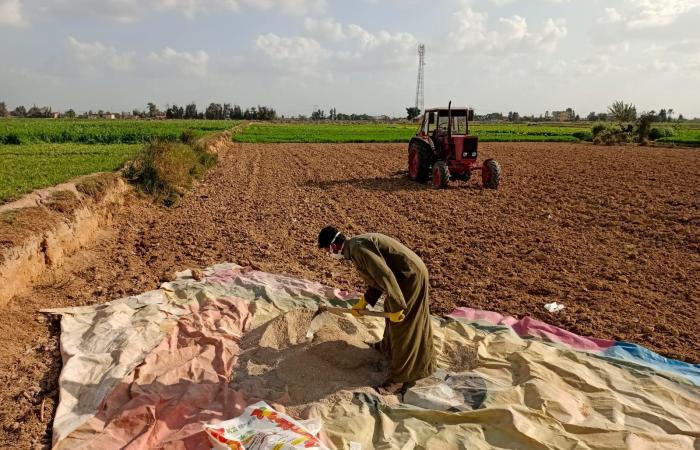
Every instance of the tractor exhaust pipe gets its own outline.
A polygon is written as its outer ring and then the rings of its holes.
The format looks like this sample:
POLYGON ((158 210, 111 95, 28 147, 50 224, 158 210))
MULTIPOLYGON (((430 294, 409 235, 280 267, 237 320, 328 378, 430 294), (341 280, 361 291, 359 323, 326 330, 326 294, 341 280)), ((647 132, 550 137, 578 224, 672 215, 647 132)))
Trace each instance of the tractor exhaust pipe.
POLYGON ((451 143, 452 122, 451 109, 451 99, 448 104, 448 138, 450 141, 451 143))

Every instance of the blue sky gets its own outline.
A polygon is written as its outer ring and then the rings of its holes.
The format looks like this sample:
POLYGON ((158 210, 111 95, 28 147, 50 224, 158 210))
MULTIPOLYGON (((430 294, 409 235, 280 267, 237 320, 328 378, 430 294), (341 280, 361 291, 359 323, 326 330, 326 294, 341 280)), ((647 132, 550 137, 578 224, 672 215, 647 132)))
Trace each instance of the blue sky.
POLYGON ((212 101, 249 105, 270 104, 283 114, 309 114, 314 106, 346 112, 399 115, 414 102, 418 43, 426 43, 425 106, 444 104, 449 100, 473 106, 479 113, 513 110, 528 114, 573 107, 581 115, 603 110, 616 98, 635 103, 640 111, 668 107, 687 116, 700 116, 700 0, 345 0, 0 0, 0 99, 10 106, 38 104, 63 109, 130 110, 151 101, 161 105, 194 101, 201 107, 212 101))

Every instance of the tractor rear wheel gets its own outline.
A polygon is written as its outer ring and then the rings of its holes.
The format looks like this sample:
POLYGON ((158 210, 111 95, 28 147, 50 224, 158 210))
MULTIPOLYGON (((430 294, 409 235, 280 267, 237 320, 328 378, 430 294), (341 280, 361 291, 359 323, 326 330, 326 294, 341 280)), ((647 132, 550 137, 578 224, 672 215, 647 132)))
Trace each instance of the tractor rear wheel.
POLYGON ((500 183, 501 175, 501 168, 498 162, 492 159, 489 159, 483 162, 482 177, 482 182, 484 187, 491 189, 497 189, 500 183))
POLYGON ((449 169, 447 165, 444 161, 437 161, 433 166, 432 181, 432 185, 434 188, 443 189, 447 187, 449 182, 450 176, 449 169))
POLYGON ((409 143, 408 157, 409 175, 411 180, 422 182, 427 181, 429 174, 429 170, 430 150, 426 144, 419 140, 415 139, 409 143))

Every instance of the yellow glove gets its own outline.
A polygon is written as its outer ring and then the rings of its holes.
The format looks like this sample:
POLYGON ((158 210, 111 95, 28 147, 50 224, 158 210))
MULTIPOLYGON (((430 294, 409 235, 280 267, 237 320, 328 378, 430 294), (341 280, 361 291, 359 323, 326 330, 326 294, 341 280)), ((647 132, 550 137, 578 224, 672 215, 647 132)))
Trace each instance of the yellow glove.
POLYGON ((398 322, 402 322, 405 318, 404 309, 393 313, 389 313, 389 320, 396 323, 398 322))
POLYGON ((367 303, 364 297, 364 295, 363 295, 358 299, 357 303, 352 306, 352 310, 351 311, 353 316, 357 317, 361 317, 360 310, 364 310, 367 306, 367 303))

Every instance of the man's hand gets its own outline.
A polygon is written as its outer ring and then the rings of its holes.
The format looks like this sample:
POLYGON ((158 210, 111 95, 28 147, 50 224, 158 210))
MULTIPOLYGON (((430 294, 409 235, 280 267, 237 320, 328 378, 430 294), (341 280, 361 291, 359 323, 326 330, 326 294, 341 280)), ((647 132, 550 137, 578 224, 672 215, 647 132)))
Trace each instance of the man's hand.
POLYGON ((367 303, 364 297, 364 295, 362 295, 358 300, 352 307, 352 315, 356 317, 360 317, 361 316, 360 311, 366 309, 367 305, 367 303))
POLYGON ((398 322, 402 322, 405 318, 404 309, 393 313, 389 313, 389 320, 392 322, 396 323, 398 322))

